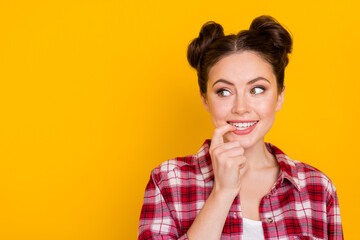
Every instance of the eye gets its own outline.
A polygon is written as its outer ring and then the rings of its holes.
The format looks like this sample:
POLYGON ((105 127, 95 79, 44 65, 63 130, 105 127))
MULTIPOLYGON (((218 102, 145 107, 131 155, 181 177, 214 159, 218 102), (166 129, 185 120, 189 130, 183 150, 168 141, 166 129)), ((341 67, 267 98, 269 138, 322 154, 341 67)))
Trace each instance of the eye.
POLYGON ((219 95, 221 97, 226 97, 231 95, 231 92, 229 90, 223 89, 221 89, 216 92, 218 96, 219 95))
POLYGON ((250 92, 252 94, 259 94, 265 91, 266 90, 262 87, 255 87, 251 89, 250 92))

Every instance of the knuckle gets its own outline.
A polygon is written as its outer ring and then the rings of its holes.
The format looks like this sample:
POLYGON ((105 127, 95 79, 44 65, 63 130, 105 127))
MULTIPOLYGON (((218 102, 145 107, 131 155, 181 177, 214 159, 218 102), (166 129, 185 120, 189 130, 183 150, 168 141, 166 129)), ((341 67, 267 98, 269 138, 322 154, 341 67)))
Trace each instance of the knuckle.
POLYGON ((212 149, 212 154, 216 156, 218 156, 220 153, 220 149, 218 148, 214 148, 216 149, 212 149))
POLYGON ((214 130, 214 136, 222 135, 221 134, 221 129, 218 128, 214 130))
POLYGON ((243 163, 247 162, 246 161, 246 157, 244 156, 240 156, 239 161, 243 163))
POLYGON ((244 154, 244 149, 241 147, 239 150, 240 155, 241 154, 244 154))

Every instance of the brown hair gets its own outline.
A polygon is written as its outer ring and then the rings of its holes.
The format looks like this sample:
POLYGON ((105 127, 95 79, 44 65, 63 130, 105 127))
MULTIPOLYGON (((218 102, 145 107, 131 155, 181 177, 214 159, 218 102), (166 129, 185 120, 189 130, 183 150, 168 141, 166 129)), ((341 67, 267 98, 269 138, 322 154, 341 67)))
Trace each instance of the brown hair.
POLYGON ((250 26, 249 30, 240 31, 237 35, 232 34, 228 35, 224 35, 223 29, 221 25, 212 21, 205 23, 200 30, 199 36, 192 41, 188 47, 187 57, 191 66, 197 70, 198 82, 202 96, 206 96, 207 88, 208 74, 210 70, 219 60, 228 55, 248 50, 253 51, 259 54, 272 66, 277 82, 278 91, 279 93, 283 90, 284 82, 284 71, 289 61, 288 56, 292 49, 292 39, 288 31, 276 21, 273 17, 264 15, 254 19, 250 26))

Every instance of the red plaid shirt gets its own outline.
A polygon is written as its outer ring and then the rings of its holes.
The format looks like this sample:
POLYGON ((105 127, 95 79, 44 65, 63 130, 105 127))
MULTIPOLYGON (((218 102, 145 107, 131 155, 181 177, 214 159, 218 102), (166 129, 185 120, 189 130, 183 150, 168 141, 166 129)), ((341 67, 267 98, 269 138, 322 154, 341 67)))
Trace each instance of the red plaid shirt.
MULTIPOLYGON (((337 196, 335 187, 328 177, 318 170, 304 163, 292 160, 281 151, 270 143, 266 143, 267 148, 276 158, 279 163, 280 171, 279 178, 269 193, 262 198, 259 210, 264 232, 265 239, 343 239, 342 227, 337 196)), ((209 151, 210 140, 206 140, 199 152, 195 155, 168 160, 152 171, 151 177, 146 189, 140 219, 138 239, 187 239, 186 233, 212 191, 214 179, 209 151)), ((243 230, 242 225, 242 214, 238 195, 234 201, 228 214, 223 230, 221 239, 241 239, 243 230)))

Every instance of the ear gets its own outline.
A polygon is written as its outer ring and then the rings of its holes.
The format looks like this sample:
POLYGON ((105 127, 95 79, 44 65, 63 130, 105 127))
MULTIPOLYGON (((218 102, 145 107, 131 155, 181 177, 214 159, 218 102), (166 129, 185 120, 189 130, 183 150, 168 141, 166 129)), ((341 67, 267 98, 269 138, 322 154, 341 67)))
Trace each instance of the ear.
POLYGON ((285 86, 284 86, 282 91, 278 96, 277 104, 276 109, 276 111, 280 111, 283 105, 285 92, 285 86))
POLYGON ((207 97, 205 96, 200 92, 200 96, 202 100, 204 106, 207 112, 209 112, 209 107, 207 97))

